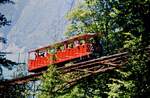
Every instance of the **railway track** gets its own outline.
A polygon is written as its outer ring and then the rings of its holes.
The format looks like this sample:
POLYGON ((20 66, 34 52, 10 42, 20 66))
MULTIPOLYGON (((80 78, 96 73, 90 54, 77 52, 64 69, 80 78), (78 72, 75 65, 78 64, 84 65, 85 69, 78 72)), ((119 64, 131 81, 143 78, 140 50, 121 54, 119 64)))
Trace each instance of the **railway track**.
MULTIPOLYGON (((105 70, 105 68, 108 69, 108 67, 114 67, 112 68, 120 67, 120 65, 122 62, 122 61, 126 59, 128 54, 127 52, 123 52, 125 53, 120 53, 108 56, 104 56, 99 58, 86 61, 74 64, 70 65, 72 66, 69 66, 65 67, 67 66, 56 68, 59 70, 60 70, 61 73, 64 74, 71 72, 78 71, 78 72, 81 71, 81 72, 86 70, 83 69, 87 69, 86 71, 91 74, 92 73, 97 73, 99 69, 105 70)), ((14 79, 10 80, 8 80, 0 82, 0 85, 8 85, 8 84, 10 85, 21 84, 32 80, 39 79, 41 76, 45 71, 44 71, 42 72, 41 72, 33 74, 19 78, 14 79)))
POLYGON ((93 60, 85 61, 80 63, 72 64, 71 66, 65 67, 61 67, 57 69, 60 70, 61 70, 63 74, 74 71, 77 71, 79 69, 83 69, 88 68, 92 69, 93 66, 93 69, 96 65, 99 69, 100 66, 101 68, 103 64, 104 66, 107 65, 113 66, 117 66, 120 65, 116 63, 119 61, 122 61, 124 58, 124 61, 127 57, 128 53, 126 52, 122 53, 121 53, 108 56, 104 56, 96 59, 91 59, 93 60))

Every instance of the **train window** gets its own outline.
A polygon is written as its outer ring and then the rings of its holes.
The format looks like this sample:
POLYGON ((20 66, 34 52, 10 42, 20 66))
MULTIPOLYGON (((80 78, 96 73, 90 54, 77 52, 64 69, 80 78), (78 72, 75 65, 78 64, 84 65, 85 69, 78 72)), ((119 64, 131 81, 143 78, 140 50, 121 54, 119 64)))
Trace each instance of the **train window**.
POLYGON ((65 49, 64 46, 60 46, 60 50, 64 50, 65 49))
POLYGON ((35 58, 37 54, 36 52, 32 52, 29 54, 29 58, 33 60, 35 60, 35 58))
POLYGON ((48 53, 51 53, 51 48, 48 48, 48 53))
POLYGON ((68 48, 73 48, 73 43, 69 43, 68 46, 68 48))
POLYGON ((90 44, 91 43, 95 43, 95 39, 93 37, 89 39, 90 44))
POLYGON ((80 41, 76 40, 75 42, 74 40, 74 45, 75 47, 80 45, 80 41))
POLYGON ((61 45, 60 44, 56 44, 56 46, 55 44, 53 48, 56 50, 54 51, 57 51, 62 50, 60 49, 61 45))
POLYGON ((51 54, 55 54, 57 50, 58 49, 52 48, 51 47, 50 52, 51 54))
POLYGON ((85 40, 81 39, 83 40, 80 40, 81 45, 82 44, 85 44, 86 43, 85 40))
POLYGON ((55 50, 60 51, 61 50, 59 45, 58 47, 57 45, 57 49, 55 50))
POLYGON ((46 53, 49 53, 49 48, 46 48, 46 53))
POLYGON ((46 56, 46 51, 39 51, 39 56, 44 57, 46 56))

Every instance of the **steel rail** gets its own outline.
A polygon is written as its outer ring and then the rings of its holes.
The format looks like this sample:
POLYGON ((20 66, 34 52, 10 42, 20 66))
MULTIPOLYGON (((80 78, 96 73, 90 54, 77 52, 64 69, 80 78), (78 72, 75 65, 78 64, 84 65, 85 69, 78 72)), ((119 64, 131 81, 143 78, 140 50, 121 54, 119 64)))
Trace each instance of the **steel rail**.
MULTIPOLYGON (((70 66, 60 67, 56 69, 60 70, 64 75, 64 73, 68 73, 74 71, 76 71, 78 69, 91 68, 92 70, 92 66, 94 69, 94 66, 99 66, 96 64, 101 64, 105 65, 106 61, 107 63, 110 62, 117 61, 119 59, 128 55, 128 53, 126 52, 122 53, 120 53, 107 56, 104 56, 99 58, 86 61, 74 64, 73 64, 70 66)), ((7 81, 0 82, 0 85, 4 85, 9 84, 13 85, 15 84, 19 84, 33 80, 35 79, 33 78, 38 78, 45 72, 46 72, 45 70, 44 72, 40 72, 35 74, 33 74, 23 77, 10 80, 5 80, 7 81)), ((112 65, 111 63, 110 65, 112 65)))

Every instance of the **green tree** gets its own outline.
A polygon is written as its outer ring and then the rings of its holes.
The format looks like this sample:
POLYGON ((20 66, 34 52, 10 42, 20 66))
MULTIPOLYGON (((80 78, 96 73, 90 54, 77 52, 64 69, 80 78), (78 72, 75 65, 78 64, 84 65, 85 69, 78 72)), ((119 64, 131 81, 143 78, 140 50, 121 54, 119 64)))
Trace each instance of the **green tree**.
MULTIPOLYGON (((2 67, 1 66, 3 66, 9 69, 12 69, 12 65, 16 65, 16 63, 10 60, 6 59, 5 55, 7 54, 5 52, 1 52, 1 51, 0 49, 0 76, 2 76, 2 67)), ((12 21, 6 20, 8 19, 4 16, 6 15, 3 15, 0 11, 0 28, 3 26, 10 25, 10 22, 12 21)), ((0 4, 10 3, 14 4, 14 2, 10 0, 0 0, 0 4)), ((4 37, 0 37, 0 43, 6 44, 6 39, 4 37)))
MULTIPOLYGON (((70 36, 70 35, 83 33, 83 32, 87 33, 95 33, 100 32, 102 36, 101 37, 104 43, 103 44, 105 48, 105 55, 107 55, 111 53, 114 53, 115 50, 119 51, 123 49, 123 50, 127 50, 130 54, 131 55, 128 61, 126 72, 132 72, 128 78, 127 80, 122 79, 123 77, 118 80, 119 81, 121 80, 124 85, 122 86, 118 87, 118 90, 126 90, 124 89, 120 89, 124 86, 127 88, 133 88, 133 86, 129 85, 128 86, 130 87, 126 87, 126 83, 134 83, 135 87, 133 91, 127 96, 143 96, 148 93, 147 87, 148 89, 149 87, 149 79, 147 75, 149 72, 148 62, 147 60, 148 55, 146 54, 145 49, 149 44, 150 31, 149 27, 150 19, 150 1, 148 0, 143 0, 145 1, 139 0, 135 1, 125 0, 84 0, 84 2, 80 5, 68 15, 69 20, 71 20, 71 22, 68 28, 67 34, 70 36), (137 90, 140 93, 136 94, 137 90)), ((113 85, 109 85, 109 86, 111 90, 110 92, 113 92, 112 91, 111 87, 114 87, 119 84, 119 82, 114 84, 114 80, 112 84, 113 85)), ((118 97, 122 95, 118 94, 117 94, 118 97)))
POLYGON ((99 36, 102 41, 103 41, 104 47, 104 54, 106 55, 114 53, 119 50, 118 49, 118 48, 122 48, 123 44, 122 41, 123 37, 121 33, 120 33, 122 29, 118 24, 114 23, 115 17, 119 12, 119 11, 113 9, 112 7, 114 2, 116 1, 112 2, 105 0, 84 0, 84 2, 82 4, 78 5, 78 7, 72 11, 71 10, 70 14, 66 17, 71 21, 67 28, 66 34, 67 36, 71 36, 75 34, 88 33, 99 33, 100 36, 99 36))
MULTIPOLYGON (((149 45, 150 31, 149 25, 150 23, 150 0, 135 0, 137 1, 129 0, 84 0, 76 7, 78 8, 73 9, 67 17, 71 21, 66 32, 66 36, 71 36, 80 34, 85 33, 99 33, 99 37, 102 42, 104 49, 104 55, 107 55, 124 51, 129 51, 129 56, 127 64, 124 64, 125 68, 111 71, 111 72, 98 75, 92 77, 88 77, 82 81, 79 82, 77 86, 70 88, 71 93, 73 93, 73 97, 75 89, 80 89, 80 92, 76 92, 76 97, 78 94, 83 95, 78 98, 88 98, 107 97, 112 98, 110 97, 126 98, 135 97, 142 98, 146 96, 148 97, 150 92, 149 87, 150 89, 150 84, 149 80, 150 80, 149 74, 150 68, 149 66, 148 55, 145 48, 149 45)), ((65 95, 70 93, 66 91, 65 95)))
POLYGON ((41 93, 39 95, 40 98, 55 98, 60 94, 62 93, 61 90, 62 89, 64 88, 61 88, 64 82, 63 81, 62 77, 60 75, 59 70, 58 72, 55 65, 49 65, 49 67, 46 73, 43 75, 42 79, 41 83, 42 81, 41 88, 41 93))

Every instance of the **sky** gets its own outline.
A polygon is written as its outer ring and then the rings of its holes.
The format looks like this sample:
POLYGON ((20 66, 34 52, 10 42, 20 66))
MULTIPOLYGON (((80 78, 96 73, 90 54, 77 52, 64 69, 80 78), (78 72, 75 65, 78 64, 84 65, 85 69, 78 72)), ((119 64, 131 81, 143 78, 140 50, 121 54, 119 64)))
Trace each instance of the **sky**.
POLYGON ((19 53, 22 54, 21 60, 25 60, 22 58, 25 58, 26 52, 32 49, 33 49, 45 46, 62 40, 65 38, 64 34, 65 28, 68 22, 65 17, 68 13, 78 2, 78 0, 12 0, 16 3, 14 4, 8 4, 0 5, 0 11, 6 16, 8 20, 11 20, 11 25, 0 28, 0 35, 6 38, 8 43, 5 45, 3 45, 3 51, 8 51, 14 53, 6 57, 15 61, 18 61, 18 57, 19 53))
POLYGON ((18 52, 20 48, 22 53, 24 51, 29 51, 29 50, 45 46, 54 43, 52 42, 57 42, 65 38, 63 33, 68 22, 67 21, 65 17, 75 4, 77 0, 14 0, 15 4, 8 4, 0 5, 0 11, 9 19, 7 20, 11 20, 11 25, 9 26, 5 26, 1 28, 0 29, 0 35, 3 35, 8 40, 8 44, 3 46, 5 50, 13 52, 18 52))

